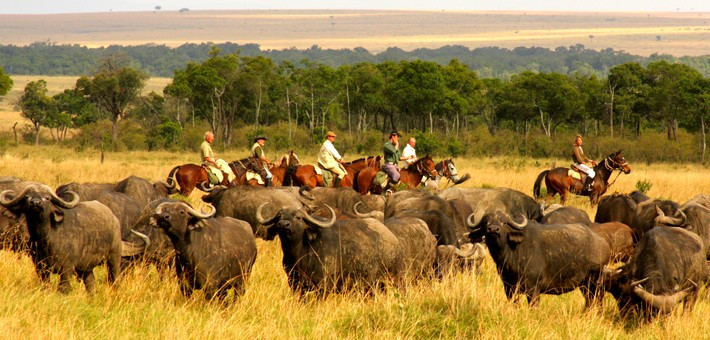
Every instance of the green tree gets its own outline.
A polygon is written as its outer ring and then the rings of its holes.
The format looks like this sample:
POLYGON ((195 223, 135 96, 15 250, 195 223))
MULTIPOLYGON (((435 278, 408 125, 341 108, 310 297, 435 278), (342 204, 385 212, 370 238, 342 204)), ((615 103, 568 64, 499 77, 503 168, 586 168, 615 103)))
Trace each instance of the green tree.
POLYGON ((125 65, 125 61, 115 57, 110 57, 105 59, 97 72, 90 77, 84 76, 77 80, 76 87, 81 93, 89 97, 92 102, 101 110, 108 114, 113 122, 112 135, 112 139, 115 143, 118 137, 118 122, 126 116, 127 107, 135 101, 139 96, 146 83, 148 76, 144 73, 131 67, 125 65))
POLYGON ((6 95, 11 89, 13 85, 13 81, 12 80, 9 76, 5 74, 1 66, 0 68, 0 97, 6 95))
POLYGON ((609 101, 606 108, 609 116, 610 132, 612 138, 614 135, 614 117, 616 112, 621 113, 620 122, 620 136, 623 136, 624 123, 625 117, 633 117, 635 121, 637 135, 640 134, 640 121, 641 119, 639 111, 635 114, 634 108, 640 99, 645 88, 643 81, 646 71, 639 63, 625 63, 612 68, 607 79, 609 101))
POLYGON ((18 106, 21 111, 21 115, 31 122, 35 131, 35 145, 39 145, 40 128, 47 124, 48 120, 54 115, 56 108, 52 99, 52 98, 47 95, 47 84, 45 80, 40 79, 40 80, 29 82, 26 86, 22 95, 18 101, 18 106))
MULTIPOLYGON (((389 90, 392 101, 409 117, 416 116, 420 117, 421 127, 425 131, 425 122, 428 116, 429 126, 429 132, 433 133, 433 114, 440 102, 439 101, 441 94, 445 92, 445 84, 441 66, 435 63, 417 60, 413 61, 404 61, 400 63, 400 69, 393 84, 391 86, 389 90)), ((395 119, 390 120, 392 129, 397 128, 395 119)))

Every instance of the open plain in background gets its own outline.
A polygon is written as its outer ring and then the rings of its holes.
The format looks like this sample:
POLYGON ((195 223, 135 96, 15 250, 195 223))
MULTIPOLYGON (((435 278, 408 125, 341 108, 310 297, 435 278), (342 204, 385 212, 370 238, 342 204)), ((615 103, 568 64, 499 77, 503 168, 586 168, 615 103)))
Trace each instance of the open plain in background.
MULTIPOLYGON (((578 291, 560 296, 543 296, 538 307, 529 309, 524 301, 517 305, 507 302, 492 260, 486 260, 481 276, 467 271, 439 281, 424 281, 407 287, 406 291, 391 290, 368 296, 356 293, 336 295, 320 300, 309 296, 299 299, 290 292, 281 263, 281 251, 278 240, 270 242, 258 240, 258 257, 244 296, 228 304, 203 302, 200 294, 188 299, 180 295, 173 272, 159 272, 153 267, 140 267, 129 272, 124 280, 113 290, 106 285, 105 269, 98 269, 97 293, 89 297, 75 280, 71 294, 63 295, 56 292, 56 277, 50 286, 39 283, 28 256, 0 251, 0 325, 4 337, 133 338, 137 337, 218 338, 234 337, 283 338, 301 337, 326 338, 439 338, 639 338, 705 338, 710 332, 710 302, 705 294, 691 314, 679 314, 647 324, 620 319, 613 299, 607 295, 602 309, 584 313, 582 296, 578 291)), ((94 150, 79 151, 53 146, 10 145, 0 157, 0 173, 46 183, 53 187, 66 182, 115 182, 131 174, 154 180, 163 179, 174 165, 197 161, 197 155, 164 151, 107 153, 105 162, 100 165, 98 152, 94 150)), ((630 192, 638 180, 651 180, 650 196, 668 198, 682 202, 698 193, 710 193, 710 179, 705 168, 695 165, 658 164, 648 165, 631 163, 632 174, 621 175, 611 191, 630 192)), ((554 162, 564 164, 566 160, 548 160, 523 158, 455 159, 460 173, 469 173, 473 176, 463 187, 499 186, 508 187, 530 194, 536 175, 554 162)), ((569 203, 586 210, 593 218, 595 211, 586 198, 576 197, 569 203)), ((227 161, 246 155, 246 150, 219 154, 227 161)), ((187 200, 199 206, 201 193, 196 191, 187 200)), ((303 163, 314 162, 313 155, 301 155, 303 163)))
POLYGON ((581 44, 588 48, 599 49, 611 48, 645 56, 655 53, 692 56, 710 54, 710 13, 698 12, 651 12, 645 13, 593 12, 450 11, 356 10, 256 10, 246 11, 202 11, 116 12, 40 15, 0 15, 0 44, 27 45, 38 41, 62 44, 77 44, 92 47, 119 45, 164 44, 170 46, 178 46, 185 43, 213 42, 256 43, 263 49, 308 48, 314 45, 332 49, 363 47, 372 52, 380 52, 392 46, 408 50, 422 47, 437 48, 446 45, 462 45, 470 48, 492 46, 511 48, 522 46, 537 46, 551 48, 581 44))

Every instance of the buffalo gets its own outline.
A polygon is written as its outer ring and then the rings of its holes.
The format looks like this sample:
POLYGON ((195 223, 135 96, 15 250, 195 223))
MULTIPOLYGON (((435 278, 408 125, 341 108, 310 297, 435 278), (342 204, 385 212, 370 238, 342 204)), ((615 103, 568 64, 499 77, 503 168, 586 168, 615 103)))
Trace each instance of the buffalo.
POLYGON ((616 299, 621 313, 626 315, 633 311, 645 312, 649 317, 660 313, 667 313, 671 311, 680 303, 685 301, 685 306, 688 311, 693 307, 698 294, 698 285, 708 281, 709 273, 702 241, 699 236, 682 228, 653 228, 644 234, 636 248, 630 263, 612 274, 609 280, 610 286, 609 290, 616 299))
POLYGON ((485 242, 495 263, 508 299, 513 299, 515 293, 526 294, 529 304, 536 305, 540 294, 560 294, 580 288, 586 300, 587 308, 595 301, 601 301, 597 298, 599 279, 612 253, 606 241, 586 227, 578 224, 556 225, 542 225, 523 216, 521 222, 516 222, 503 212, 494 212, 482 216, 479 221, 476 214, 471 214, 469 224, 472 228, 471 237, 485 236, 485 242))
MULTIPOLYGON (((8 249, 17 252, 21 252, 26 251, 29 247, 29 233, 24 215, 15 207, 5 208, 7 207, 0 207, 0 249, 8 249)), ((40 183, 29 181, 23 181, 18 178, 10 176, 0 178, 0 190, 12 190, 16 192, 22 192, 27 186, 34 185, 41 185, 40 183)))
POLYGON ((288 277, 289 286, 296 292, 314 291, 321 294, 361 287, 369 291, 389 279, 399 281, 404 270, 403 249, 397 237, 382 223, 373 219, 336 220, 335 212, 328 205, 331 215, 327 221, 311 216, 305 208, 280 208, 272 217, 264 218, 262 213, 268 202, 260 205, 255 213, 259 223, 268 227, 268 239, 280 238, 283 255, 283 265, 288 277))
POLYGON ((699 194, 689 200, 685 203, 684 202, 684 206, 692 204, 697 204, 705 207, 709 209, 710 209, 710 195, 704 194, 699 194))
POLYGON ((234 288, 237 293, 241 294, 248 278, 257 255, 256 242, 250 226, 246 222, 228 217, 213 218, 216 211, 213 207, 211 212, 206 214, 200 213, 184 202, 166 202, 159 204, 155 210, 154 224, 163 229, 169 237, 177 253, 176 266, 177 277, 181 279, 181 290, 184 295, 190 296, 195 289, 202 289, 208 298, 225 298, 228 288, 234 288))
POLYGON ((318 187, 310 189, 304 186, 299 191, 304 198, 314 202, 311 203, 319 206, 328 205, 343 212, 368 217, 375 218, 382 221, 383 217, 381 212, 374 210, 364 203, 361 195, 350 188, 330 188, 318 187))
MULTIPOLYGON (((154 228, 155 217, 155 211, 158 206, 163 203, 174 203, 179 201, 168 198, 161 198, 147 204, 143 209, 137 221, 132 229, 137 232, 148 237, 150 241, 150 243, 139 256, 135 256, 128 258, 124 258, 123 263, 128 260, 141 260, 154 264, 160 268, 168 266, 173 264, 175 256, 175 251, 172 243, 163 228, 154 228)), ((133 243, 138 243, 141 239, 133 233, 123 240, 133 243)))
POLYGON ((171 194, 177 193, 175 182, 171 184, 164 181, 157 181, 152 183, 142 178, 134 176, 130 176, 117 183, 113 190, 127 195, 137 202, 141 208, 145 207, 149 202, 162 198, 167 197, 171 194))
POLYGON ((628 226, 619 222, 609 222, 605 223, 592 223, 589 227, 591 230, 603 238, 609 245, 611 252, 610 262, 615 262, 619 261, 624 262, 628 261, 631 257, 633 253, 634 247, 633 230, 628 226))
POLYGON ((441 211, 435 210, 401 210, 396 212, 393 218, 400 218, 407 217, 418 218, 426 223, 430 232, 436 239, 437 246, 440 245, 451 245, 458 248, 460 244, 456 232, 454 221, 441 211))
POLYGON ((392 218, 385 221, 384 224, 398 239, 402 247, 405 275, 409 277, 426 277, 432 274, 437 257, 437 249, 436 240, 429 230, 427 224, 423 221, 417 218, 409 217, 392 218))
POLYGON ((628 226, 632 226, 633 225, 637 204, 628 194, 614 194, 612 195, 602 197, 598 205, 595 217, 594 222, 598 223, 615 222, 620 222, 628 226))
POLYGON ((668 200, 652 199, 654 200, 648 200, 638 204, 635 210, 634 220, 629 226, 633 229, 636 240, 640 240, 644 233, 648 231, 652 228, 657 225, 655 221, 659 215, 659 211, 663 212, 665 215, 669 216, 676 215, 680 209, 680 205, 674 201, 668 200))
POLYGON ((541 208, 533 198, 518 191, 506 188, 463 188, 451 187, 440 192, 438 195, 447 200, 458 199, 469 203, 472 209, 484 214, 492 213, 498 211, 502 212, 510 216, 520 216, 521 214, 530 220, 539 220, 542 216, 542 212, 541 208))
POLYGON ((260 205, 267 202, 272 203, 266 208, 268 213, 274 213, 279 209, 286 207, 299 209, 306 204, 312 205, 313 201, 305 198, 299 194, 298 188, 290 187, 268 188, 253 186, 239 186, 230 188, 218 187, 211 189, 209 193, 201 198, 203 201, 211 204, 217 209, 216 216, 224 216, 231 217, 248 222, 251 226, 255 235, 261 238, 265 238, 268 234, 266 228, 258 222, 255 212, 260 205))
POLYGON ((107 191, 115 191, 116 183, 80 183, 73 182, 65 184, 58 186, 55 192, 56 192, 57 196, 64 199, 71 199, 72 195, 68 192, 76 193, 82 202, 87 201, 97 200, 101 193, 107 191))
MULTIPOLYGON (((461 240, 466 239, 462 236, 468 231, 466 225, 466 220, 472 211, 470 204, 464 200, 456 199, 447 200, 441 197, 426 192, 422 190, 410 190, 396 193, 390 196, 386 203, 385 210, 385 219, 396 216, 403 210, 414 211, 437 211, 447 216, 446 227, 450 226, 453 231, 461 240)), ((445 243, 449 245, 455 243, 445 243)))
POLYGON ((119 222, 107 207, 97 202, 80 202, 77 194, 70 192, 65 193, 73 198, 70 202, 59 197, 46 185, 31 185, 13 197, 16 191, 6 190, 0 193, 0 205, 7 208, 19 210, 25 215, 30 236, 30 253, 39 277, 44 281, 48 281, 51 271, 60 275, 59 291, 66 292, 70 289, 70 277, 77 273, 83 281, 88 292, 93 292, 95 283, 93 268, 106 261, 108 266, 108 282, 113 283, 119 274, 122 251, 119 222))
POLYGON ((657 216, 654 222, 659 226, 680 227, 685 229, 698 235, 703 242, 706 256, 710 260, 710 209, 698 204, 688 204, 684 206, 673 215, 678 217, 670 216, 666 216, 664 212, 659 208, 657 207, 657 216))
MULTIPOLYGON (((592 224, 588 214, 584 211, 575 207, 565 206, 561 206, 551 210, 545 210, 544 216, 540 219, 540 223, 545 224, 571 224, 576 223, 588 226, 592 224)), ((553 206, 549 207, 553 209, 553 206)))

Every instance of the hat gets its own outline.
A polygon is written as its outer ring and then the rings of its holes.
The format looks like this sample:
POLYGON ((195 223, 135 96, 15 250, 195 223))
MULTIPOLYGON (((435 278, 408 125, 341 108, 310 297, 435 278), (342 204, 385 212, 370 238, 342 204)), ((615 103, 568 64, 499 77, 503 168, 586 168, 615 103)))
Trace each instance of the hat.
POLYGON ((255 138, 254 139, 255 144, 257 141, 262 139, 264 140, 268 140, 268 138, 264 136, 258 136, 255 138))
POLYGON ((390 137, 396 135, 400 137, 402 137, 402 136, 398 131, 395 130, 391 131, 390 136, 390 137))
POLYGON ((336 137, 336 134, 334 133, 335 132, 329 131, 326 133, 326 137, 336 137))

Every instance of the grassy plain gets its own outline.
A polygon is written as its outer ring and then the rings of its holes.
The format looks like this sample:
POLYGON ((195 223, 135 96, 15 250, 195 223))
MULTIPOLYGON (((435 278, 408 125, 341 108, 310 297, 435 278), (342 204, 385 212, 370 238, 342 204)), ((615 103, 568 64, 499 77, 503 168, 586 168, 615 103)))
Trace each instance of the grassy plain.
POLYGON ((231 11, 216 11, 114 12, 50 15, 0 15, 0 43, 24 45, 39 41, 63 44, 77 44, 92 47, 119 45, 161 44, 176 46, 186 43, 218 42, 257 43, 264 49, 309 48, 314 45, 332 49, 363 47, 375 53, 394 46, 407 50, 423 47, 432 48, 456 44, 471 48, 493 46, 511 48, 519 46, 538 46, 550 48, 583 44, 588 48, 599 49, 611 48, 645 56, 658 52, 677 56, 710 54, 710 47, 706 42, 710 39, 709 12, 555 12, 485 11, 323 10, 271 10, 231 11))
MULTIPOLYGON (((290 293, 281 264, 281 252, 278 241, 268 242, 259 240, 257 261, 245 295, 226 305, 204 302, 199 295, 187 299, 180 295, 173 272, 160 272, 151 266, 132 270, 114 290, 106 286, 105 269, 99 269, 97 293, 89 297, 76 281, 70 294, 62 295, 56 292, 56 277, 51 287, 39 283, 28 257, 0 250, 0 328, 6 338, 265 338, 561 338, 587 339, 614 338, 705 338, 710 334, 710 303, 707 298, 702 299, 690 315, 675 314, 666 319, 644 324, 620 319, 612 298, 607 295, 602 309, 584 313, 582 296, 578 291, 560 296, 544 296, 537 308, 528 308, 525 302, 518 305, 507 302, 491 259, 486 260, 481 276, 466 272, 437 281, 427 281, 411 285, 404 291, 389 290, 370 297, 355 293, 336 295, 320 300, 307 296, 301 300, 290 293)), ((162 179, 174 165, 195 161, 197 156, 188 153, 150 152, 107 153, 105 163, 100 164, 98 152, 90 150, 80 152, 52 146, 11 146, 0 157, 0 174, 17 176, 46 183, 53 187, 69 181, 92 182, 117 181, 131 174, 154 180, 162 179)), ((651 166, 631 163, 632 174, 621 175, 611 191, 630 192, 638 180, 651 180, 650 196, 670 198, 682 202, 699 193, 710 193, 710 178, 706 168, 694 165, 655 164, 651 166)), ((564 164, 565 160, 538 160, 523 158, 494 158, 490 159, 455 159, 459 172, 472 174, 472 178, 464 187, 498 186, 509 187, 530 194, 536 174, 554 163, 564 164)), ((573 198, 570 203, 594 215, 595 210, 584 198, 573 198)), ((244 156, 245 152, 230 151, 219 156, 229 160, 244 156)), ((188 199, 195 204, 199 202, 200 193, 193 193, 188 199)), ((301 155, 303 163, 313 162, 313 156, 301 155)))

